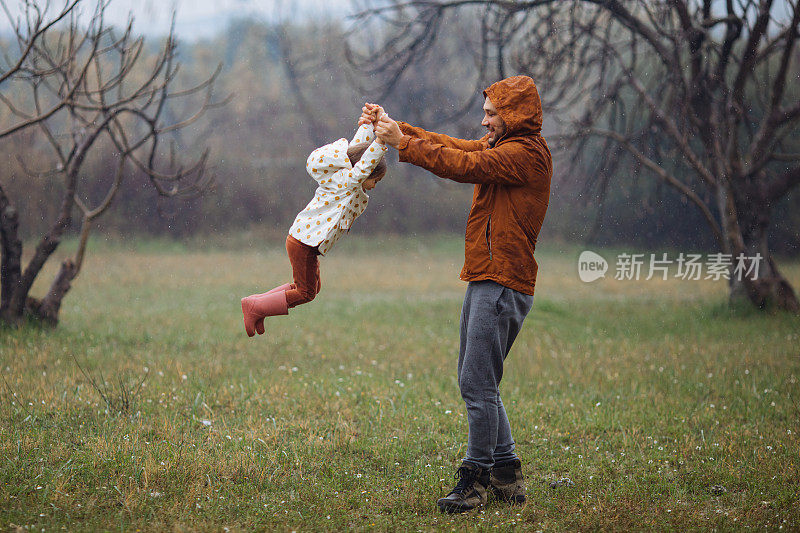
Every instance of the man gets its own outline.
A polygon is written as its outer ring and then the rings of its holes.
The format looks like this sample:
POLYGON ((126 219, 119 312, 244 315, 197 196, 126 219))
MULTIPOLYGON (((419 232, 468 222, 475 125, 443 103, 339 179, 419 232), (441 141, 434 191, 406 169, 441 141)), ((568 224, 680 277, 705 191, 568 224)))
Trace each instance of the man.
POLYGON ((409 162, 430 171, 440 178, 475 184, 472 204, 466 228, 465 261, 460 278, 469 282, 462 309, 458 369, 459 388, 466 405, 469 428, 467 454, 456 474, 458 481, 454 489, 437 503, 442 512, 463 512, 484 504, 490 489, 498 498, 511 503, 524 503, 525 487, 508 419, 499 393, 504 361, 532 304, 538 266, 534 257, 535 244, 548 206, 552 166, 551 154, 541 133, 542 113, 540 98, 533 80, 526 76, 514 76, 495 83, 485 90, 484 117, 482 123, 489 131, 481 140, 464 140, 426 131, 402 122, 396 122, 383 113, 377 118, 380 106, 365 104, 361 121, 376 121, 376 135, 386 144, 398 150, 401 162, 409 162))

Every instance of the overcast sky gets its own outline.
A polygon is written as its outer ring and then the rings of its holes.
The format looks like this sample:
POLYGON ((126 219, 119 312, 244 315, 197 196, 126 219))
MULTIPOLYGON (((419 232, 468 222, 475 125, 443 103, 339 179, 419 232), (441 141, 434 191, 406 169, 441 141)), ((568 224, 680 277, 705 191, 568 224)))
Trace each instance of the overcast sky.
MULTIPOLYGON (((134 15, 136 32, 147 34, 162 34, 168 32, 172 8, 177 9, 176 28, 179 37, 186 40, 192 40, 213 35, 224 29, 232 18, 249 17, 265 20, 277 18, 284 19, 298 17, 322 17, 347 14, 350 10, 350 0, 112 0, 107 9, 107 21, 115 25, 124 25, 130 13, 134 15)), ((7 31, 9 24, 7 17, 0 14, 0 29, 7 31)), ((51 0, 51 11, 56 12, 64 0, 51 0)), ((94 4, 94 0, 84 0, 84 17, 94 4)), ((7 0, 7 4, 14 10, 18 2, 14 0, 7 0)), ((44 5, 44 1, 39 1, 39 5, 44 5)))

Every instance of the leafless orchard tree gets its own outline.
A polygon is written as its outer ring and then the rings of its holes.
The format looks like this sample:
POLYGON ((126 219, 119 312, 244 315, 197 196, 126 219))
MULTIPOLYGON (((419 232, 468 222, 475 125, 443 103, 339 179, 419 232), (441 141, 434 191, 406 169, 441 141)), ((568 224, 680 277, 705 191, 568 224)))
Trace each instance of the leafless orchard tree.
POLYGON ((14 22, 20 59, 5 62, 10 66, 0 88, 0 102, 17 122, 0 133, 0 141, 22 130, 33 131, 47 156, 35 161, 18 159, 20 169, 32 182, 46 180, 60 195, 58 214, 23 268, 23 247, 18 232, 18 215, 0 182, 0 233, 2 240, 0 322, 17 325, 26 315, 55 326, 62 301, 81 268, 92 224, 109 209, 125 177, 144 176, 160 195, 171 197, 200 193, 211 183, 206 168, 207 152, 186 166, 176 162, 174 145, 165 146, 171 135, 195 121, 209 109, 223 103, 212 100, 212 93, 219 69, 199 85, 183 89, 177 88, 176 38, 171 30, 156 58, 145 59, 145 40, 132 34, 133 19, 121 31, 105 25, 103 16, 109 0, 100 0, 94 5, 91 20, 81 25, 77 12, 85 2, 78 0, 70 2, 47 24, 46 8, 39 8, 35 2, 22 3, 22 22, 14 22), (41 300, 29 296, 31 287, 72 223, 74 212, 80 217, 80 238, 75 256, 63 261, 47 293, 41 300), (112 157, 114 164, 107 178, 107 188, 101 198, 80 189, 86 176, 82 169, 89 157, 112 157))
POLYGON ((354 64, 390 83, 414 66, 417 57, 430 49, 444 20, 457 13, 479 17, 482 67, 476 75, 503 77, 512 73, 529 74, 537 81, 550 118, 560 121, 563 146, 581 154, 594 142, 600 142, 607 172, 596 177, 604 188, 615 169, 633 168, 673 187, 701 212, 721 254, 729 254, 731 265, 730 299, 747 299, 759 308, 774 307, 798 312, 797 296, 772 257, 768 240, 773 206, 800 184, 800 108, 798 38, 800 11, 799 1, 741 0, 398 0, 361 3, 356 25, 385 31, 379 62, 374 63, 374 51, 353 57, 354 64), (734 272, 738 257, 749 274, 741 276, 734 272), (757 279, 752 258, 761 256, 757 279))
MULTIPOLYGON (((6 0, 1 0, 0 8, 11 24, 12 30, 16 38, 17 52, 16 56, 10 56, 7 52, 3 58, 3 64, 0 68, 0 87, 8 80, 24 71, 26 75, 35 75, 26 66, 26 62, 31 56, 35 46, 41 42, 45 34, 72 14, 79 0, 71 0, 65 3, 62 9, 51 17, 47 16, 47 7, 41 8, 34 2, 27 0, 20 3, 23 7, 24 19, 14 16, 6 0)), ((42 117, 38 116, 31 116, 0 128, 0 138, 5 137, 36 123, 42 117)), ((64 105, 65 99, 61 99, 53 108, 45 111, 45 115, 49 116, 59 111, 64 105)))

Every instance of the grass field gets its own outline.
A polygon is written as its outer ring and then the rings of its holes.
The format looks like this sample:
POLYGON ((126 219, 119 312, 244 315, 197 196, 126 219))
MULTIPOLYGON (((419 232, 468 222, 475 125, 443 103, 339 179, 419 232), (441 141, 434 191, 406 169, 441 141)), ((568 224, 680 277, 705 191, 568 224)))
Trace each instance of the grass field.
MULTIPOLYGON (((201 250, 159 243, 139 245, 136 250, 96 243, 62 310, 62 324, 54 331, 30 327, 0 331, 0 529, 13 531, 432 530, 800 530, 800 317, 727 309, 724 281, 579 281, 576 268, 579 248, 552 246, 539 251, 540 275, 533 309, 507 361, 502 390, 528 480, 529 502, 522 508, 491 502, 481 511, 459 516, 440 515, 433 502, 453 486, 453 473, 465 451, 466 421, 455 378, 459 312, 465 285, 457 279, 462 259, 462 240, 444 237, 431 239, 344 240, 322 263, 323 291, 314 302, 267 322, 267 335, 248 339, 241 324, 239 297, 288 281, 289 266, 281 247, 201 250), (549 487, 564 476, 575 484, 549 487)), ((795 287, 800 287, 800 262, 783 264, 795 287)))

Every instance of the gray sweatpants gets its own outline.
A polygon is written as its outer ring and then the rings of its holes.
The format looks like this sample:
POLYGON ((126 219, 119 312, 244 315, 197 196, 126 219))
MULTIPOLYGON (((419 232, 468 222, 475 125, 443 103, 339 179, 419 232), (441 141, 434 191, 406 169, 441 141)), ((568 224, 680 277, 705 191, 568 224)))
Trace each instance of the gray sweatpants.
POLYGON ((504 361, 533 303, 533 297, 488 280, 468 283, 461 314, 460 351, 458 363, 458 380, 462 397, 466 404, 469 429, 467 453, 464 461, 476 464, 482 468, 489 468, 495 463, 516 459, 515 446, 509 423, 499 392, 499 384, 502 378, 504 361))

